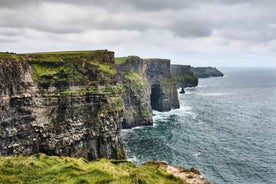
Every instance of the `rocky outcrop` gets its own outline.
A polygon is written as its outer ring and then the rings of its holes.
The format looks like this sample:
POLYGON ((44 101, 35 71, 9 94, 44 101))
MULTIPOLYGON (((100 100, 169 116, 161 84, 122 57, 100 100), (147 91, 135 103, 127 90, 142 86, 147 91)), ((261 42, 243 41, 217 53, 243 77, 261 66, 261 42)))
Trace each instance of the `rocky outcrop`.
POLYGON ((168 173, 170 173, 180 178, 184 181, 190 184, 211 184, 210 182, 203 178, 203 177, 199 171, 197 169, 193 168, 188 169, 181 167, 175 166, 171 166, 167 165, 166 169, 168 173))
POLYGON ((102 157, 116 159, 125 159, 125 153, 122 141, 120 136, 121 124, 123 117, 123 102, 121 96, 122 90, 117 84, 117 76, 114 59, 114 53, 107 51, 87 51, 81 52, 42 53, 22 55, 0 53, 0 155, 4 156, 8 155, 19 154, 30 155, 36 153, 45 153, 49 155, 53 155, 77 157, 82 157, 92 160, 102 157))
POLYGON ((123 126, 125 128, 129 128, 137 126, 150 125, 152 124, 152 110, 163 111, 169 111, 175 108, 179 108, 179 104, 177 91, 175 86, 175 82, 170 72, 170 60, 162 59, 142 59, 136 56, 132 56, 128 57, 122 58, 117 58, 117 62, 118 80, 122 83, 124 90, 123 96, 125 107, 125 116, 123 126))
POLYGON ((191 70, 196 77, 201 78, 216 77, 220 77, 224 76, 224 74, 216 68, 214 67, 192 67, 191 70))
POLYGON ((171 73, 172 75, 175 79, 177 83, 177 87, 180 88, 190 87, 194 87, 198 85, 198 78, 194 76, 193 72, 191 70, 191 66, 189 65, 173 65, 175 64, 171 65, 171 73))

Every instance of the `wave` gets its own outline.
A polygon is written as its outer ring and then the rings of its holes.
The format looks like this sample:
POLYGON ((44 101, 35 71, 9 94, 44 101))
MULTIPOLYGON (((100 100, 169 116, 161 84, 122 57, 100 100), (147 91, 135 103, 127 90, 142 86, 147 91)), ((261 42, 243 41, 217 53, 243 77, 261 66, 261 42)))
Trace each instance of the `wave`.
POLYGON ((202 154, 199 152, 195 153, 191 156, 196 157, 198 157, 202 154))
POLYGON ((220 96, 229 95, 233 95, 236 93, 232 93, 222 92, 220 93, 201 93, 198 95, 205 96, 220 96))

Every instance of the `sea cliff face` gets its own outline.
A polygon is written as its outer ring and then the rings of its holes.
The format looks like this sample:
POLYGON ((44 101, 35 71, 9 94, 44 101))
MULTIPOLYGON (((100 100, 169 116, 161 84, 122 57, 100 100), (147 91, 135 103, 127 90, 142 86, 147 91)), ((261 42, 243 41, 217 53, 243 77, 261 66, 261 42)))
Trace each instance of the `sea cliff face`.
POLYGON ((191 70, 196 77, 201 78, 216 77, 220 77, 224 76, 223 73, 216 68, 214 67, 192 67, 191 70))
POLYGON ((128 57, 122 58, 117 58, 117 62, 118 80, 122 83, 124 90, 123 96, 125 107, 125 115, 123 125, 124 128, 129 128, 137 126, 152 125, 153 122, 152 117, 152 110, 162 111, 169 111, 174 108, 179 108, 179 102, 178 97, 177 90, 175 86, 175 82, 170 72, 170 60, 162 59, 142 59, 136 56, 132 56, 128 57))
POLYGON ((43 53, 21 55, 1 53, 0 57, 0 155, 4 156, 9 155, 20 154, 29 155, 37 153, 45 153, 49 155, 55 155, 77 157, 83 157, 89 160, 105 157, 106 158, 121 159, 125 158, 125 153, 122 141, 120 135, 121 125, 123 118, 123 102, 121 96, 122 90, 117 84, 117 73, 115 68, 114 53, 107 51, 43 53))
POLYGON ((189 65, 177 65, 173 64, 172 66, 171 64, 171 73, 172 75, 175 79, 177 83, 177 87, 180 88, 190 87, 194 87, 198 85, 198 79, 193 73, 191 70, 191 66, 189 65))

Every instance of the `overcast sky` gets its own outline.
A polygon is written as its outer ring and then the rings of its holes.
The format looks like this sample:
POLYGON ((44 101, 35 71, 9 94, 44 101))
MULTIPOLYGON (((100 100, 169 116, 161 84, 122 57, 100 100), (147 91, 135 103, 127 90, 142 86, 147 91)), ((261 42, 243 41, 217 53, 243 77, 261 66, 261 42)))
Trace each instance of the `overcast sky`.
POLYGON ((116 56, 137 55, 145 58, 154 57, 171 59, 172 63, 189 64, 196 66, 248 66, 252 67, 271 66, 276 67, 276 0, 0 0, 0 51, 26 52, 70 50, 83 50, 106 49, 115 51, 116 56))

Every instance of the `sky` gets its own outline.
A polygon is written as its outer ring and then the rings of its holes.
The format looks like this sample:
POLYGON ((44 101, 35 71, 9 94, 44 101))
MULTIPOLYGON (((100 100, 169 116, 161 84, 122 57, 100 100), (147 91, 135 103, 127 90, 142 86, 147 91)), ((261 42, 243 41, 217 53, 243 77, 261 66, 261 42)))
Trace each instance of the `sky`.
POLYGON ((276 0, 271 0, 0 0, 0 51, 5 51, 21 53, 43 51, 83 50, 107 49, 115 52, 115 57, 137 55, 143 58, 164 58, 171 59, 171 63, 178 64, 189 64, 195 66, 238 67, 276 67, 276 0))

